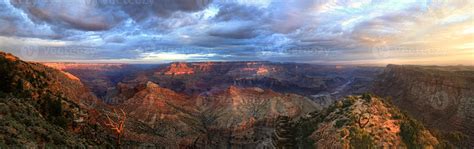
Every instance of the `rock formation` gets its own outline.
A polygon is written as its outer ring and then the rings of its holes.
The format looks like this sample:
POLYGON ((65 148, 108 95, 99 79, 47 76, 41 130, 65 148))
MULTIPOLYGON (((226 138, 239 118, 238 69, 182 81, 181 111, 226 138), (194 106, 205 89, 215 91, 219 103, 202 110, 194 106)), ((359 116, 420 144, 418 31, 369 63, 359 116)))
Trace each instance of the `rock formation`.
POLYGON ((474 131, 472 127, 474 123, 474 67, 470 66, 448 66, 444 67, 430 66, 388 65, 385 70, 373 87, 373 91, 377 94, 384 97, 390 97, 392 102, 400 108, 424 123, 430 128, 440 131, 441 135, 446 139, 457 146, 474 146, 474 131), (464 135, 470 136, 470 139, 458 140, 463 138, 464 135))

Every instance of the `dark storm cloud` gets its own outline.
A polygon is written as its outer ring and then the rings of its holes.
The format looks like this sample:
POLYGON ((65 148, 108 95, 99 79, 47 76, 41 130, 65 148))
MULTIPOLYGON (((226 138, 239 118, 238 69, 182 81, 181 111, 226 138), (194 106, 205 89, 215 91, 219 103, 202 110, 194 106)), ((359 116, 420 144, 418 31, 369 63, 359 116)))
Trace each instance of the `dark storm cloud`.
MULTIPOLYGON (((16 7, 24 11, 31 20, 36 23, 47 23, 53 26, 59 26, 65 28, 69 28, 86 31, 100 31, 109 30, 125 20, 129 17, 136 21, 142 21, 154 17, 163 18, 167 18, 171 16, 176 12, 195 12, 206 8, 208 4, 212 2, 208 0, 144 0, 137 1, 123 0, 89 0, 67 1, 52 1, 30 0, 10 0, 10 3, 16 7)), ((156 19, 161 22, 166 22, 166 20, 156 19)))
POLYGON ((0 36, 17 37, 32 37, 37 38, 54 39, 58 39, 64 37, 67 32, 58 33, 55 29, 60 29, 58 28, 51 28, 50 26, 43 24, 38 25, 30 21, 28 17, 24 17, 21 10, 16 10, 11 4, 6 2, 6 1, 0 2, 0 10, 3 10, 0 14, 0 36))
MULTIPOLYGON (((154 16, 166 18, 175 12, 179 11, 186 12, 195 12, 206 8, 213 0, 148 0, 148 3, 138 4, 130 4, 125 2, 129 0, 122 0, 120 7, 131 17, 135 20, 138 21, 144 20, 150 17, 150 16, 154 16)), ((105 3, 111 0, 105 0, 101 3, 105 3)))
POLYGON ((265 26, 268 22, 267 18, 268 14, 261 9, 255 6, 239 5, 226 3, 221 5, 219 11, 214 18, 213 21, 216 24, 207 32, 211 36, 233 39, 247 39, 254 38, 258 36, 263 34, 263 30, 266 30, 265 26))
POLYGON ((258 34, 254 27, 254 26, 249 25, 246 25, 242 26, 233 26, 217 28, 214 29, 209 31, 209 35, 219 37, 225 38, 240 39, 244 39, 253 38, 257 36, 258 34))
POLYGON ((30 0, 11 0, 11 2, 15 7, 24 11, 30 19, 32 21, 39 24, 42 23, 46 23, 53 26, 57 26, 63 28, 69 28, 86 31, 98 31, 107 30, 113 27, 125 19, 123 15, 116 9, 111 7, 99 8, 86 2, 88 0, 82 1, 52 1, 30 0))
POLYGON ((196 24, 199 20, 196 18, 186 13, 180 12, 175 12, 166 18, 156 17, 150 17, 137 23, 139 24, 141 28, 159 33, 168 33, 172 32, 176 29, 182 28, 188 26, 196 24))

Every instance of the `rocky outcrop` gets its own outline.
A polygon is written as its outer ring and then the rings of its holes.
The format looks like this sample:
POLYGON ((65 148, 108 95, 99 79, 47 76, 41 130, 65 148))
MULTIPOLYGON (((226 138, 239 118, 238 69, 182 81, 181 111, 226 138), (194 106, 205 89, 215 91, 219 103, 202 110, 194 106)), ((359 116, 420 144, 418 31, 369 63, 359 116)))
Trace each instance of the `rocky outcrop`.
POLYGON ((130 118, 137 120, 136 122, 131 121, 128 125, 128 131, 125 135, 126 139, 142 142, 159 142, 167 146, 185 146, 204 147, 209 146, 219 148, 229 145, 235 147, 251 146, 259 143, 271 140, 271 134, 274 127, 273 120, 280 115, 284 115, 294 118, 300 117, 308 113, 321 109, 321 107, 305 97, 293 94, 283 94, 259 88, 241 88, 233 86, 226 89, 204 93, 198 96, 187 96, 162 87, 150 81, 144 84, 137 85, 138 92, 115 107, 122 109, 128 114, 130 118), (136 126, 145 125, 147 129, 154 131, 142 132, 144 129, 136 126), (159 137, 166 136, 166 138, 159 137))
POLYGON ((138 120, 150 125, 151 127, 155 127, 158 122, 164 120, 177 121, 177 111, 172 106, 178 106, 182 108, 193 105, 186 101, 187 97, 165 88, 163 88, 156 84, 152 82, 147 82, 141 90, 136 93, 131 97, 118 106, 125 111, 128 115, 137 119, 138 120))
POLYGON ((314 103, 309 99, 299 95, 278 93, 271 90, 267 90, 255 87, 247 88, 243 88, 231 86, 224 90, 215 91, 203 94, 196 98, 196 108, 202 110, 208 111, 215 114, 215 120, 209 126, 222 132, 231 132, 220 135, 223 140, 215 138, 220 143, 228 142, 234 148, 247 148, 258 145, 263 148, 267 147, 271 147, 272 137, 273 131, 276 126, 274 122, 277 117, 282 116, 286 116, 290 118, 298 118, 303 116, 307 113, 319 110, 322 107, 314 103))
POLYGON ((334 148, 431 148, 440 147, 439 140, 435 137, 417 121, 403 114, 395 107, 387 103, 382 99, 368 95, 362 96, 349 96, 335 103, 321 111, 314 112, 298 120, 294 120, 292 136, 296 136, 296 140, 298 148, 326 148, 330 146, 334 148))
POLYGON ((272 121, 280 115, 288 116, 292 118, 299 117, 307 113, 322 109, 319 105, 313 102, 308 98, 294 94, 284 94, 272 91, 273 90, 265 90, 257 87, 249 88, 242 88, 234 86, 231 86, 225 90, 203 95, 197 97, 196 102, 196 106, 204 106, 217 105, 220 107, 225 109, 229 115, 225 118, 235 119, 237 120, 228 120, 240 123, 249 119, 253 118, 257 120, 263 120, 263 119, 272 121))
POLYGON ((180 75, 189 74, 193 74, 194 72, 193 68, 188 67, 188 64, 186 63, 172 63, 168 68, 168 70, 163 74, 170 75, 180 75))
POLYGON ((293 148, 298 145, 296 143, 295 129, 291 122, 291 119, 287 116, 279 116, 276 121, 276 125, 275 132, 273 136, 273 145, 277 147, 278 148, 293 148))
POLYGON ((430 66, 417 66, 395 65, 388 65, 384 72, 380 77, 373 87, 373 92, 384 97, 391 97, 391 101, 400 108, 424 123, 431 128, 441 131, 447 139, 457 145, 464 146, 474 146, 474 131, 471 126, 474 126, 474 92, 474 67, 470 66, 448 66, 444 67, 430 66), (470 137, 470 141, 464 140, 459 140, 451 138, 450 132, 458 132, 466 135, 470 137))
POLYGON ((11 54, 1 52, 0 55, 1 64, 0 69, 1 78, 0 83, 1 84, 0 91, 16 96, 20 96, 34 99, 35 100, 45 94, 49 93, 66 98, 71 102, 84 108, 101 104, 99 100, 91 93, 89 89, 82 84, 79 78, 71 74, 48 67, 38 63, 30 63, 22 61, 11 54), (15 58, 8 58, 13 57, 15 58))
POLYGON ((43 147, 48 144, 53 145, 75 147, 83 147, 89 145, 105 145, 110 144, 109 140, 103 138, 107 135, 98 120, 100 117, 97 110, 105 107, 78 79, 61 71, 36 63, 25 62, 10 54, 6 53, 0 52, 0 122, 0 144, 6 144, 10 146, 43 147))

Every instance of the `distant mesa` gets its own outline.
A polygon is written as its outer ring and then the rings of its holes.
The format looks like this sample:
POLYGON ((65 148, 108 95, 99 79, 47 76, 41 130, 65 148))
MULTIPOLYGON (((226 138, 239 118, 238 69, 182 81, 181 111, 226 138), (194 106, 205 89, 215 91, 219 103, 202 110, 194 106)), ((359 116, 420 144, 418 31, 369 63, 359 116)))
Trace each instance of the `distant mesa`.
POLYGON ((211 73, 217 71, 217 72, 225 70, 233 70, 229 73, 237 75, 245 75, 264 76, 276 71, 276 69, 272 67, 269 67, 264 64, 267 62, 231 62, 227 63, 217 62, 194 62, 190 63, 184 62, 176 62, 170 64, 162 73, 166 75, 186 75, 200 73, 211 73))
POLYGON ((164 73, 167 75, 180 75, 189 74, 193 74, 194 72, 193 68, 188 67, 188 64, 186 63, 181 62, 177 63, 173 63, 169 66, 167 71, 164 73))

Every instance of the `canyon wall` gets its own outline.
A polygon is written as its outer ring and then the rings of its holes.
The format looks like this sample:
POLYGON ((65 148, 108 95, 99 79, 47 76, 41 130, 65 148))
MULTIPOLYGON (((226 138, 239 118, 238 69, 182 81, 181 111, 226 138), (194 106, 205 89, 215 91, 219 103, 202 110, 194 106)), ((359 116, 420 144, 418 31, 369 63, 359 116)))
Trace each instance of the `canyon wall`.
POLYGON ((446 138, 459 144, 472 146, 474 143, 474 132, 472 128, 474 125, 474 67, 470 66, 448 66, 444 67, 430 66, 412 66, 388 65, 384 72, 376 82, 372 90, 378 95, 385 97, 390 97, 392 102, 400 108, 424 123, 431 128, 439 130, 444 134, 450 136, 455 132, 469 136, 472 139, 462 140, 453 140, 450 137, 446 138))

